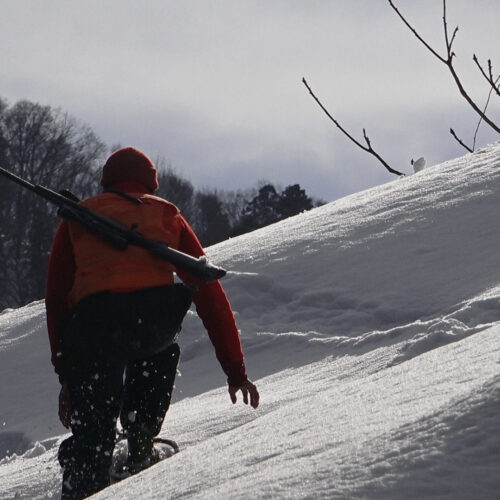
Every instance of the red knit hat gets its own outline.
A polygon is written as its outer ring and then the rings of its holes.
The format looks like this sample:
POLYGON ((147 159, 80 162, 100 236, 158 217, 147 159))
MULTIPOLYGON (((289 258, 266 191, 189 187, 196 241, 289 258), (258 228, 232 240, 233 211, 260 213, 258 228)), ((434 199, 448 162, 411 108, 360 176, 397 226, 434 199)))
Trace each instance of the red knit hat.
POLYGON ((157 172, 151 160, 140 150, 133 147, 125 147, 114 152, 108 159, 103 167, 102 176, 100 183, 105 189, 115 184, 122 182, 137 182, 143 185, 152 192, 156 191, 159 186, 157 176, 157 172))

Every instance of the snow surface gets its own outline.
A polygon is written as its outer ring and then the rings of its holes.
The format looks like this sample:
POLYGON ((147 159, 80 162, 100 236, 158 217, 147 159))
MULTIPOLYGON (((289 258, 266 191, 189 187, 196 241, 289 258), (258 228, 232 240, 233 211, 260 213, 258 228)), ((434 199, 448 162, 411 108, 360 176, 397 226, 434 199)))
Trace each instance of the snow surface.
MULTIPOLYGON (((210 248, 212 261, 234 271, 223 282, 237 315, 249 372, 261 391, 261 406, 256 411, 240 403, 232 407, 224 385, 224 378, 199 319, 190 311, 181 335, 182 359, 173 403, 160 435, 177 439, 182 452, 96 495, 98 499, 239 498, 500 499, 500 268, 497 260, 500 249, 500 142, 493 146, 360 193, 210 248)), ((58 384, 50 366, 43 302, 36 302, 20 309, 3 311, 0 320, 0 499, 59 499, 61 475, 56 459, 58 443, 68 434, 57 421, 58 384)))

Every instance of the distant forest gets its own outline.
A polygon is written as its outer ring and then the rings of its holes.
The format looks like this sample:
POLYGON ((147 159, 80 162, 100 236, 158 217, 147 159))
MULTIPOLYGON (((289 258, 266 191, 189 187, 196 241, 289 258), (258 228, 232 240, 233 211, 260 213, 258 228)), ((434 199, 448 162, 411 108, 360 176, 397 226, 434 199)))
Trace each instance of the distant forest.
MULTIPOLYGON (((81 198, 97 194, 102 166, 110 152, 119 146, 107 147, 90 129, 60 110, 23 100, 10 106, 0 97, 0 166, 36 184, 40 184, 55 190, 68 189, 81 198)), ((244 234, 320 205, 325 202, 310 198, 298 184, 280 188, 264 181, 257 182, 255 187, 236 191, 203 188, 198 189, 176 172, 162 157, 154 159, 158 170, 160 187, 157 194, 176 204, 193 227, 204 246, 212 245, 233 236, 244 234)), ((0 179, 0 289, 0 311, 8 307, 17 307, 44 297, 46 272, 53 237, 59 221, 55 208, 33 194, 4 179, 0 179)))

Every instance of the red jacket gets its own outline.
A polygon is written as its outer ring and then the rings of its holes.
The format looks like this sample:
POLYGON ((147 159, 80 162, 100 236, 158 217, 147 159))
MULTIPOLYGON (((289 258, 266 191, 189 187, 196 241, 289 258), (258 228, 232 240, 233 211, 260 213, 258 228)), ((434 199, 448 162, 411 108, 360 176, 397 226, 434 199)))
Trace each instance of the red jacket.
MULTIPOLYGON (((228 384, 235 386, 241 385, 247 378, 239 335, 232 310, 222 287, 218 281, 205 283, 184 271, 176 270, 168 263, 159 261, 145 250, 129 247, 125 253, 141 251, 140 259, 147 264, 133 273, 121 273, 122 276, 139 276, 139 280, 135 282, 127 278, 125 283, 119 283, 110 279, 108 283, 97 280, 85 281, 86 273, 81 272, 83 267, 91 265, 87 261, 80 258, 91 245, 103 252, 121 252, 115 260, 122 258, 116 265, 126 265, 126 261, 121 257, 124 253, 106 246, 88 233, 72 222, 62 221, 59 226, 54 241, 50 258, 47 282, 46 299, 47 322, 53 363, 56 373, 60 373, 57 351, 60 344, 61 326, 71 309, 85 296, 105 289, 112 292, 137 290, 146 287, 172 283, 172 270, 186 283, 198 287, 193 299, 197 312, 207 330, 219 361, 228 378, 228 384)), ((162 201, 174 209, 164 210, 162 223, 164 231, 171 231, 172 217, 175 209, 175 220, 176 228, 171 237, 165 238, 170 246, 188 254, 198 257, 204 255, 203 249, 193 230, 174 206, 162 201)), ((129 193, 148 196, 148 190, 140 184, 127 182, 112 187, 129 193)), ((109 194, 104 193, 83 203, 94 208, 99 207, 109 194)), ((102 213, 107 210, 97 209, 102 213)), ((111 195, 116 200, 117 195, 111 195)))

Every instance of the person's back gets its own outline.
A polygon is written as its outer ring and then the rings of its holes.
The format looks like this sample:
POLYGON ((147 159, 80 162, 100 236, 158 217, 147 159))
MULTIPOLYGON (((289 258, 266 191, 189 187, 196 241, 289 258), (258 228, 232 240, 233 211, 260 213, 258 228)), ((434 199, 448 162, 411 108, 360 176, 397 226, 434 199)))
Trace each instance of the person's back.
MULTIPOLYGON (((60 417, 63 424, 71 427, 73 435, 62 443, 59 458, 64 470, 62 499, 84 498, 109 484, 109 470, 115 439, 115 426, 118 415, 127 434, 131 466, 143 461, 149 463, 153 456, 153 437, 158 434, 170 402, 180 350, 175 340, 192 299, 213 343, 219 361, 228 378, 230 396, 234 404, 237 390, 241 390, 245 401, 257 408, 259 395, 256 388, 247 378, 238 331, 229 303, 219 282, 204 283, 144 249, 130 245, 125 251, 115 249, 74 222, 63 221, 57 231, 50 260, 46 296, 47 318, 53 364, 62 384, 60 399, 60 417), (174 271, 187 285, 174 284, 174 271)), ((82 202, 87 207, 121 223, 150 239, 162 241, 172 247, 197 257, 203 255, 203 250, 193 231, 175 206, 153 194, 158 187, 156 171, 148 157, 135 148, 123 148, 112 154, 104 166, 101 183, 105 189, 103 193, 82 202)))
MULTIPOLYGON (((175 267, 166 260, 156 256, 147 250, 133 245, 124 252, 106 243, 97 236, 92 235, 79 224, 69 222, 69 233, 73 249, 77 271, 71 294, 71 301, 74 305, 85 296, 104 290, 108 290, 116 292, 172 284, 175 267)), ((83 205, 136 231, 148 239, 162 241, 174 249, 178 249, 183 226, 182 218, 176 206, 162 199, 143 192, 138 184, 130 182, 117 184, 121 191, 105 192, 82 202, 83 205)))

